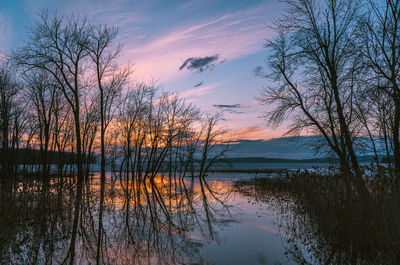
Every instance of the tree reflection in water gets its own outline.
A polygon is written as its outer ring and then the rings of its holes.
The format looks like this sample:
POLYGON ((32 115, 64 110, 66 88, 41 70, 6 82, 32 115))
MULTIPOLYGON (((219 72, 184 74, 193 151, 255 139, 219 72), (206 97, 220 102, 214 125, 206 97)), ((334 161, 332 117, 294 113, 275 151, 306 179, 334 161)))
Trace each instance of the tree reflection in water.
POLYGON ((222 190, 211 182, 207 183, 204 178, 173 178, 159 174, 154 177, 136 177, 128 181, 120 180, 110 176, 105 184, 103 206, 100 203, 101 189, 100 179, 95 176, 90 178, 83 184, 81 197, 76 191, 77 187, 73 178, 63 182, 52 182, 48 188, 34 180, 10 184, 1 184, 0 223, 1 227, 0 240, 0 264, 65 264, 69 263, 84 264, 165 264, 189 264, 201 261, 199 250, 203 243, 218 239, 212 225, 218 221, 219 214, 229 211, 223 200, 228 195, 226 190, 222 190), (80 211, 74 211, 77 206, 80 211))
POLYGON ((256 179, 249 181, 238 181, 235 185, 237 191, 244 195, 252 198, 260 203, 266 203, 271 210, 277 211, 277 224, 280 229, 279 233, 283 235, 283 246, 286 250, 286 257, 298 264, 400 264, 400 231, 398 226, 400 219, 400 195, 398 187, 395 181, 382 177, 370 181, 369 190, 372 200, 367 202, 362 201, 354 195, 345 195, 342 183, 334 176, 324 176, 307 172, 303 173, 297 173, 282 179, 256 179))

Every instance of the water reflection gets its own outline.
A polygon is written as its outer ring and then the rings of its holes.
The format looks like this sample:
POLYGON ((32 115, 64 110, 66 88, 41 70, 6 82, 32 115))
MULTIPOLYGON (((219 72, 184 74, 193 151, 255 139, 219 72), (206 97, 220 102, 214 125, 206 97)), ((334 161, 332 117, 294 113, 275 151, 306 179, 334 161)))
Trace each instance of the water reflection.
POLYGON ((378 200, 377 194, 372 193, 376 201, 385 203, 364 208, 359 202, 346 199, 338 190, 337 185, 328 185, 323 189, 317 184, 297 189, 288 189, 274 183, 272 178, 267 181, 258 180, 233 182, 234 174, 221 179, 214 175, 209 179, 187 177, 183 178, 160 174, 154 177, 136 176, 128 180, 122 175, 108 175, 103 189, 98 175, 92 176, 83 183, 81 195, 74 179, 66 178, 51 181, 49 186, 35 180, 1 184, 0 202, 0 264, 230 264, 398 264, 399 254, 397 216, 400 202, 396 193, 384 192, 393 195, 392 205, 387 204, 388 200, 378 200))
POLYGON ((153 178, 139 178, 127 181, 109 177, 104 188, 104 199, 98 176, 93 176, 84 183, 81 194, 73 179, 65 180, 61 182, 54 181, 48 186, 34 180, 2 185, 0 213, 0 264, 152 264, 208 264, 200 259, 199 250, 205 242, 214 241, 219 238, 213 226, 219 221, 219 215, 230 213, 224 201, 229 194, 227 187, 212 181, 206 183, 203 179, 187 178, 188 179, 172 178, 160 175, 153 178))
POLYGON ((236 183, 237 191, 261 204, 268 205, 269 209, 274 210, 276 223, 283 240, 283 246, 285 250, 285 255, 293 262, 297 264, 400 264, 400 254, 398 242, 398 222, 396 226, 393 221, 398 219, 398 195, 394 194, 394 199, 389 195, 390 199, 380 200, 373 190, 371 192, 374 197, 374 202, 361 202, 351 197, 347 198, 340 192, 337 183, 332 183, 321 185, 317 179, 313 180, 311 175, 307 184, 298 182, 294 179, 287 187, 272 179, 257 179, 249 181, 241 181, 236 183))

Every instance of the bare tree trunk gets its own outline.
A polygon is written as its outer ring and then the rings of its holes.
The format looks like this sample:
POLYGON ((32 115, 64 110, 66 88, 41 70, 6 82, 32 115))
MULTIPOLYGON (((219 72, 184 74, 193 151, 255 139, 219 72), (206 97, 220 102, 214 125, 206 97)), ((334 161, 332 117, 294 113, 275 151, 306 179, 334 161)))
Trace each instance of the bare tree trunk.
POLYGON ((76 238, 78 226, 80 215, 80 204, 82 199, 83 179, 83 170, 82 151, 82 147, 80 131, 79 108, 79 102, 76 102, 76 109, 74 113, 75 119, 75 123, 76 145, 76 152, 77 178, 77 187, 74 219, 72 232, 70 246, 69 250, 70 260, 69 264, 72 265, 74 264, 75 252, 76 238))
POLYGON ((100 264, 100 252, 102 248, 102 244, 103 220, 103 207, 104 203, 105 181, 105 144, 104 139, 105 135, 104 114, 104 99, 103 90, 104 89, 100 88, 100 119, 101 141, 101 176, 100 199, 100 203, 99 222, 97 243, 97 247, 96 264, 100 264))
POLYGON ((393 142, 394 166, 395 164, 395 174, 400 177, 400 146, 399 137, 400 117, 400 103, 396 101, 394 115, 392 134, 393 142))

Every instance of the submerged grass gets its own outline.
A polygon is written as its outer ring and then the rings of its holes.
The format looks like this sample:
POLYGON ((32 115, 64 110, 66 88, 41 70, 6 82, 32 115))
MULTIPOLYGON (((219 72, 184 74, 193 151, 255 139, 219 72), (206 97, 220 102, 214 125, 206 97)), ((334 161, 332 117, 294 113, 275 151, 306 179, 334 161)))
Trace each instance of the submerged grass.
POLYGON ((347 194, 342 176, 338 173, 296 171, 277 178, 257 178, 250 180, 240 180, 235 183, 235 188, 240 192, 261 201, 269 201, 273 200, 279 204, 282 212, 289 213, 281 215, 280 225, 283 233, 287 234, 286 251, 289 258, 301 264, 400 264, 400 186, 397 178, 382 174, 371 174, 366 177, 370 198, 366 201, 361 199, 355 193, 347 194))

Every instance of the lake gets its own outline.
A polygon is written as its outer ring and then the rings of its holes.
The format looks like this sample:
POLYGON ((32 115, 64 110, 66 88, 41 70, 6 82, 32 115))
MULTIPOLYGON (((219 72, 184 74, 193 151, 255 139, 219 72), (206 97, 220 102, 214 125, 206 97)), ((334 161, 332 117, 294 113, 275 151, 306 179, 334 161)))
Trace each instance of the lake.
POLYGON ((255 177, 276 177, 272 174, 239 174, 213 173, 205 179, 171 176, 157 176, 152 179, 147 178, 128 180, 108 174, 103 198, 101 194, 99 175, 95 173, 86 180, 83 186, 81 195, 77 194, 74 178, 53 179, 48 187, 33 179, 14 183, 7 187, 2 186, 0 213, 0 264, 68 264, 71 259, 77 264, 159 264, 304 264, 322 263, 333 255, 342 257, 345 265, 348 247, 339 248, 329 241, 327 245, 321 245, 319 235, 325 234, 305 210, 296 206, 290 195, 263 189, 253 185, 249 185, 245 182, 255 177))
MULTIPOLYGON (((141 186, 141 195, 126 194, 126 183, 108 176, 106 185, 102 221, 102 242, 98 243, 99 217, 99 175, 94 175, 84 185, 82 198, 79 204, 80 214, 76 233, 75 260, 76 264, 92 264, 96 262, 98 245, 101 245, 100 261, 107 264, 291 264, 285 256, 285 235, 281 233, 277 221, 277 214, 273 204, 258 202, 249 195, 238 192, 232 184, 234 180, 253 177, 247 174, 215 174, 207 179, 207 185, 198 180, 171 181, 167 178, 156 178, 154 184, 146 183, 141 186)), ((72 180, 61 183, 53 181, 49 189, 45 192, 35 180, 16 183, 13 193, 2 192, 1 233, 1 264, 58 264, 63 262, 70 253, 70 249, 74 218, 74 208, 77 204, 74 191, 75 185, 72 180)))

